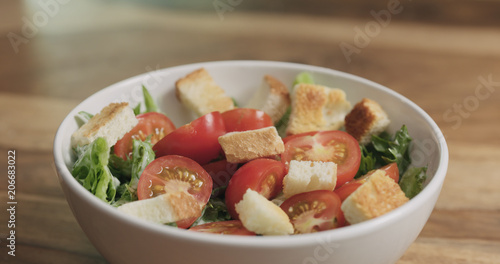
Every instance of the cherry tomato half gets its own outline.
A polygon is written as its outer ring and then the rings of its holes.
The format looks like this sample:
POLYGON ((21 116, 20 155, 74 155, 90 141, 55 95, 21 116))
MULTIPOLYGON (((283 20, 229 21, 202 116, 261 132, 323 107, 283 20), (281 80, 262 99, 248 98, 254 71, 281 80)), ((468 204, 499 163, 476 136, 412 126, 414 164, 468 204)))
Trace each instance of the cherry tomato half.
POLYGON ((209 173, 212 178, 213 182, 213 189, 220 187, 227 186, 231 178, 238 169, 238 164, 234 163, 230 163, 225 159, 213 162, 203 165, 203 168, 209 173))
POLYGON ((193 231, 209 233, 228 235, 236 235, 253 236, 257 235, 255 233, 248 230, 243 226, 241 221, 237 220, 231 220, 229 221, 225 221, 213 222, 200 225, 190 228, 189 230, 193 231))
POLYGON ((289 217, 291 222, 293 225, 296 233, 309 233, 333 229, 344 225, 345 220, 340 207, 341 203, 340 198, 334 192, 325 190, 318 190, 309 192, 300 193, 293 196, 284 201, 280 206, 289 217))
POLYGON ((291 160, 321 161, 326 162, 331 161, 337 164, 337 181, 336 186, 341 186, 345 183, 353 179, 359 168, 361 157, 361 152, 357 140, 347 133, 342 131, 320 131, 314 134, 310 132, 288 140, 285 146, 285 151, 281 155, 281 159, 287 167, 291 160))
MULTIPOLYGON (((175 155, 167 155, 156 159, 145 168, 139 179, 137 190, 138 200, 151 198, 167 192, 173 192, 184 191, 190 194, 203 206, 207 203, 210 197, 212 188, 212 179, 208 173, 196 162, 186 157, 175 155)), ((181 220, 177 222, 178 227, 183 228, 189 227, 197 218, 181 220)))
POLYGON ((235 209, 235 205, 242 200, 244 194, 247 190, 249 188, 259 193, 270 200, 281 192, 283 179, 286 173, 286 167, 280 162, 275 160, 262 158, 253 160, 245 164, 240 168, 238 169, 229 182, 228 186, 225 193, 225 200, 228 211, 234 219, 239 219, 238 215, 235 209))
POLYGON ((274 126, 271 117, 266 113, 262 111, 256 109, 248 108, 237 108, 221 113, 222 117, 224 121, 227 132, 242 131, 258 129, 270 126, 274 126))
POLYGON ((201 117, 173 131, 155 144, 153 148, 158 158, 165 155, 181 155, 192 159, 202 165, 218 157, 222 149, 218 141, 218 137, 225 134, 225 128, 223 120, 219 112, 212 112, 201 117))
MULTIPOLYGON (((340 198, 342 202, 352 193, 367 180, 369 176, 373 174, 376 170, 372 170, 365 175, 346 183, 333 191, 337 193, 340 198)), ((396 163, 391 163, 379 169, 384 170, 388 176, 392 178, 397 183, 399 179, 399 171, 396 163)))
POLYGON ((306 132, 298 134, 290 135, 283 138, 283 143, 285 144, 289 141, 299 137, 308 136, 313 136, 319 132, 320 131, 312 131, 310 132, 306 132))
POLYGON ((175 130, 175 126, 169 118, 163 114, 156 112, 149 112, 143 114, 137 115, 138 123, 132 130, 127 133, 115 144, 114 149, 114 153, 118 156, 125 160, 126 159, 131 157, 133 144, 133 139, 139 139, 143 141, 149 136, 152 135, 151 142, 153 145, 160 140, 166 135, 175 130))

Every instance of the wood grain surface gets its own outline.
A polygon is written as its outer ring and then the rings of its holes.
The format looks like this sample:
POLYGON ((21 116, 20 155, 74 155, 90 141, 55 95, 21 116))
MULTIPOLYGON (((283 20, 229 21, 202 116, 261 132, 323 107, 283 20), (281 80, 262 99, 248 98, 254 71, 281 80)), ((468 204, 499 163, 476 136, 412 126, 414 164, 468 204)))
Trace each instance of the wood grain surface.
POLYGON ((162 5, 155 1, 86 1, 55 0, 51 1, 1 1, 0 6, 0 142, 0 263, 107 263, 87 239, 75 220, 60 188, 53 165, 52 146, 56 130, 67 113, 82 100, 99 90, 118 81, 159 68, 204 61, 241 59, 297 62, 327 67, 361 76, 382 84, 406 96, 427 111, 444 132, 449 146, 450 158, 448 174, 436 207, 422 232, 398 263, 500 263, 500 55, 500 1, 373 1, 357 0, 353 2, 317 0, 305 3, 300 1, 219 1, 234 4, 231 8, 217 12, 212 1, 194 1, 189 5, 182 1, 172 1, 162 5), (8 231, 7 160, 8 150, 16 150, 16 257, 7 255, 8 231), (356 48, 348 57, 342 48, 346 43, 356 48))

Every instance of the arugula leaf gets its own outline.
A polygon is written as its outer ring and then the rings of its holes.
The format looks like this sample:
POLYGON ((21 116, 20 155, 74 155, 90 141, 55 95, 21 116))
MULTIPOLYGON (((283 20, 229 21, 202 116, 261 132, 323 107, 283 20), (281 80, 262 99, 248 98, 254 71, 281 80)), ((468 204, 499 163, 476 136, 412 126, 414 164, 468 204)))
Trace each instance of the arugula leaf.
POLYGON ((202 215, 194 222, 192 226, 200 225, 206 223, 222 221, 227 221, 231 219, 231 217, 227 209, 225 202, 220 198, 210 198, 210 199, 205 207, 202 212, 202 215))
POLYGON ((233 102, 235 108, 238 108, 239 106, 239 105, 235 98, 231 97, 233 98, 231 98, 233 102))
POLYGON ((159 110, 154 100, 144 85, 142 85, 143 96, 144 98, 146 110, 146 112, 159 112, 159 110))
POLYGON ((141 103, 138 103, 136 107, 132 109, 134 110, 133 111, 136 116, 140 114, 141 114, 141 105, 142 107, 141 103))
POLYGON ((142 111, 142 104, 139 102, 133 109, 135 115, 138 115, 143 113, 152 112, 160 112, 158 107, 155 101, 147 89, 144 85, 142 85, 143 99, 144 101, 145 111, 142 111))
POLYGON ((370 171, 376 169, 377 161, 373 153, 368 150, 365 146, 360 146, 361 150, 361 159, 359 168, 357 173, 354 178, 358 178, 366 174, 370 171))
POLYGON ((119 180, 115 177, 112 174, 108 167, 109 149, 107 142, 103 137, 98 138, 88 145, 78 148, 77 153, 79 156, 72 169, 72 175, 88 190, 100 199, 106 202, 111 203, 115 198, 117 186, 119 185, 119 180))
POLYGON ((427 171, 427 167, 411 167, 403 174, 400 180, 399 184, 406 196, 410 199, 412 198, 422 191, 423 187, 423 183, 424 183, 427 177, 426 173, 427 171))
POLYGON ((412 140, 408 133, 407 127, 404 124, 401 129, 395 133, 394 137, 392 140, 383 135, 381 136, 372 135, 372 144, 375 150, 378 152, 377 161, 381 162, 383 166, 384 165, 395 162, 397 163, 400 174, 403 174, 411 163, 411 159, 409 153, 409 147, 412 140))

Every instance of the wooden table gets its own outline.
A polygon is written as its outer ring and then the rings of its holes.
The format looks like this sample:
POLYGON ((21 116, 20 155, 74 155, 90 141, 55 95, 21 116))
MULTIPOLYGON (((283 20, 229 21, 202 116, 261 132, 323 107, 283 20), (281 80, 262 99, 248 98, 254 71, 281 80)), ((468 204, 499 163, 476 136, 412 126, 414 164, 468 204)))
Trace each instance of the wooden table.
POLYGON ((159 68, 203 61, 240 59, 290 61, 323 66, 359 75, 389 87, 414 101, 430 114, 442 129, 449 145, 450 157, 449 171, 440 198, 428 222, 418 238, 397 263, 500 263, 500 34, 499 3, 495 1, 400 1, 353 1, 351 5, 340 1, 313 1, 306 4, 296 1, 207 1, 198 1, 199 9, 183 7, 182 1, 173 1, 166 7, 150 1, 140 4, 129 1, 86 1, 52 0, 44 8, 35 1, 3 1, 0 5, 0 164, 2 171, 0 190, 0 263, 106 263, 79 227, 66 202, 55 173, 52 154, 52 144, 56 129, 67 113, 82 100, 97 91, 117 81, 159 68), (9 150, 15 150, 16 163, 15 202, 16 257, 7 255, 8 221, 7 169, 9 150))

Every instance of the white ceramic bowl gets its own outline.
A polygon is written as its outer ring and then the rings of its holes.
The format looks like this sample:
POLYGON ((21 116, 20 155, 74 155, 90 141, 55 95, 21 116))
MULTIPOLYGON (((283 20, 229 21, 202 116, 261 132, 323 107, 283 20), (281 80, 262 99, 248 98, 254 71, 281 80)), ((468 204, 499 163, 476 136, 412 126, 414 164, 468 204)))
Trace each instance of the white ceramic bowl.
POLYGON ((186 65, 159 70, 134 77, 110 86, 89 97, 69 113, 60 126, 55 137, 54 156, 60 182, 73 213, 89 239, 104 257, 111 263, 213 263, 221 264, 290 263, 310 264, 319 263, 394 263, 399 259, 419 234, 433 209, 440 192, 445 177, 448 164, 448 152, 445 140, 437 125, 422 109, 406 98, 383 86, 359 77, 326 68, 290 63, 262 61, 223 61, 186 65), (128 217, 120 213, 114 208, 95 197, 81 186, 69 173, 73 162, 70 146, 70 136, 77 128, 74 116, 80 111, 95 113, 112 101, 129 101, 133 106, 142 99, 141 84, 145 84, 156 99, 162 110, 169 115, 177 127, 191 120, 191 115, 178 103, 174 93, 174 82, 199 67, 205 67, 214 78, 217 83, 239 102, 244 104, 255 88, 259 87, 265 74, 270 74, 290 86, 297 74, 304 71, 311 72, 317 83, 343 89, 353 104, 365 97, 379 101, 392 121, 389 129, 392 133, 405 124, 414 140, 412 151, 413 163, 418 166, 428 165, 428 179, 423 191, 403 206, 373 220, 335 230, 303 235, 272 237, 253 237, 225 236, 199 233, 153 224, 128 217))

